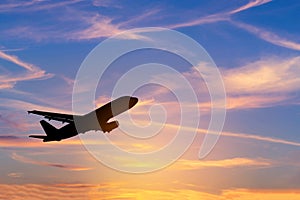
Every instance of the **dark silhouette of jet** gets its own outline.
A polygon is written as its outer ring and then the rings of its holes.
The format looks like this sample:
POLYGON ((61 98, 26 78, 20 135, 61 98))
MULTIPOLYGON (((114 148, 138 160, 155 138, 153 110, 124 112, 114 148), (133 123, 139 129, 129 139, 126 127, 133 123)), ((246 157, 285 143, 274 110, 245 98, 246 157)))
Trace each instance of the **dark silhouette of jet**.
POLYGON ((34 111, 28 111, 28 114, 33 113, 31 114, 41 115, 50 121, 50 120, 54 120, 59 121, 63 123, 69 123, 59 129, 58 129, 53 126, 45 121, 46 120, 41 120, 40 123, 46 134, 47 135, 31 135, 28 137, 43 139, 43 142, 55 141, 59 141, 63 139, 66 139, 91 130, 102 130, 105 134, 105 132, 109 132, 118 127, 119 123, 116 121, 107 122, 113 117, 128 110, 138 103, 138 98, 134 97, 127 96, 123 96, 113 101, 108 103, 97 109, 91 112, 84 115, 76 115, 56 113, 40 111, 32 110, 34 111))

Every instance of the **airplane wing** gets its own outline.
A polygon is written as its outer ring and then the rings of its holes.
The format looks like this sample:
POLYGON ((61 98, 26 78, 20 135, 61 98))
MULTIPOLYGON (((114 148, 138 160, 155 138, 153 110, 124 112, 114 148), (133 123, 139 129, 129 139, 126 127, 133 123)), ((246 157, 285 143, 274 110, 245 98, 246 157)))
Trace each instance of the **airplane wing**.
POLYGON ((28 114, 34 114, 44 116, 44 118, 48 119, 50 122, 50 120, 54 120, 59 121, 64 123, 65 122, 70 123, 74 121, 73 116, 74 115, 68 114, 55 113, 42 111, 32 110, 34 111, 28 111, 28 114))

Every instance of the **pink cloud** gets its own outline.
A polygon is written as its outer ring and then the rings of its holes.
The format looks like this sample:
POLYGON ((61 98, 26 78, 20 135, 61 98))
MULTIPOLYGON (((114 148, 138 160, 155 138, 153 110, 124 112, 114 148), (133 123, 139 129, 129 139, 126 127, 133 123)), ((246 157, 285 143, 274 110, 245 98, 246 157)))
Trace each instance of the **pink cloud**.
POLYGON ((56 163, 48 162, 44 161, 40 161, 36 160, 13 153, 11 156, 11 158, 17 161, 30 164, 38 165, 43 166, 47 166, 59 168, 72 171, 84 171, 92 169, 93 168, 87 167, 86 167, 75 165, 68 164, 56 163))
POLYGON ((246 4, 236 9, 229 12, 230 14, 234 14, 239 12, 247 10, 251 8, 256 7, 270 2, 273 0, 252 0, 250 1, 246 4))
POLYGON ((193 20, 186 22, 170 25, 167 27, 172 28, 176 28, 187 27, 205 24, 209 23, 213 23, 221 21, 228 21, 230 20, 230 16, 239 12, 241 12, 267 3, 273 1, 271 0, 251 0, 246 4, 238 8, 228 12, 222 12, 210 15, 193 20))
POLYGON ((43 10, 47 10, 59 7, 61 7, 77 3, 82 1, 82 0, 62 1, 54 3, 46 0, 32 0, 30 1, 15 1, 10 3, 4 3, 0 5, 0 12, 30 12, 43 10))
POLYGON ((12 62, 12 63, 25 69, 25 74, 24 72, 19 74, 13 75, 11 73, 7 72, 7 74, 1 75, 0 76, 0 89, 6 89, 13 88, 16 83, 20 81, 23 81, 37 79, 45 79, 50 78, 54 75, 50 74, 47 74, 45 71, 30 63, 23 61, 16 56, 8 54, 2 51, 0 51, 0 58, 12 62))
POLYGON ((253 34, 261 39, 271 43, 278 46, 284 47, 289 49, 298 50, 299 52, 300 48, 300 43, 295 42, 282 37, 276 34, 254 26, 240 22, 234 22, 232 21, 231 23, 238 27, 247 31, 253 34))

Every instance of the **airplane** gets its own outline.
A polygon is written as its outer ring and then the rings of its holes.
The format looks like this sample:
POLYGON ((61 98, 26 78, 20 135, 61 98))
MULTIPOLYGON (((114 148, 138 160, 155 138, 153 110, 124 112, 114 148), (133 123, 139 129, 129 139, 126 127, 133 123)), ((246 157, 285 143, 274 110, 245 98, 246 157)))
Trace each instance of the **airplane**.
POLYGON ((43 139, 43 142, 58 141, 72 137, 77 135, 80 133, 84 133, 91 130, 100 130, 108 133, 119 126, 118 121, 107 122, 112 118, 130 109, 137 104, 139 98, 128 96, 123 96, 106 104, 99 108, 84 115, 75 115, 49 112, 33 110, 28 112, 28 114, 33 114, 40 115, 49 120, 54 120, 59 121, 63 123, 69 123, 59 129, 58 129, 53 126, 44 120, 41 120, 40 123, 46 134, 47 135, 31 135, 28 137, 43 139))

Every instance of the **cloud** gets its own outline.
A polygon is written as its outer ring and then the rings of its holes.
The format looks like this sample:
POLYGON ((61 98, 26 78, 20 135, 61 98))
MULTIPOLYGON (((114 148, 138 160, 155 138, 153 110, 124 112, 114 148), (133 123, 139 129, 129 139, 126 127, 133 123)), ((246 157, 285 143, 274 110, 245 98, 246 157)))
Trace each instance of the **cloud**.
POLYGON ((23 81, 37 79, 45 79, 50 78, 54 75, 50 74, 47 74, 45 71, 30 63, 23 61, 16 56, 12 55, 10 55, 2 51, 0 51, 0 58, 1 58, 10 62, 25 69, 26 71, 25 73, 21 73, 17 75, 13 75, 10 73, 2 75, 0 75, 0 89, 6 89, 13 88, 16 83, 20 81, 23 81))
POLYGON ((0 107, 3 107, 12 109, 20 111, 37 110, 52 112, 65 113, 70 113, 70 111, 62 109, 55 108, 48 106, 39 105, 34 103, 27 102, 22 100, 16 100, 12 99, 0 98, 0 107))
POLYGON ((6 2, 2 2, 2 4, 0 6, 0 12, 29 12, 45 10, 53 9, 55 8, 62 7, 73 4, 83 1, 83 0, 61 1, 53 3, 46 0, 33 0, 29 1, 22 1, 6 2))
POLYGON ((32 72, 36 71, 38 69, 32 64, 28 63, 21 60, 17 57, 12 55, 7 54, 2 51, 0 51, 0 58, 7 60, 28 70, 32 72))
POLYGON ((54 163, 42 161, 33 160, 33 159, 22 156, 15 153, 14 152, 11 156, 11 158, 17 161, 24 163, 35 164, 33 165, 47 166, 59 168, 72 171, 84 171, 92 169, 92 168, 80 166, 74 165, 64 164, 58 163, 54 163))
POLYGON ((267 58, 252 62, 245 65, 241 67, 229 69, 222 69, 223 78, 228 95, 232 97, 236 95, 238 97, 258 97, 262 98, 264 97, 272 103, 272 101, 277 101, 281 100, 285 98, 285 100, 290 99, 290 94, 295 92, 300 91, 300 77, 297 75, 300 74, 300 57, 294 57, 283 59, 274 57, 272 58, 267 58))
POLYGON ((256 7, 270 2, 273 0, 252 0, 250 1, 246 4, 236 9, 229 12, 230 14, 234 14, 239 12, 247 10, 251 8, 256 7))
POLYGON ((17 200, 22 199, 28 200, 59 199, 63 200, 70 199, 74 200, 91 199, 148 199, 151 195, 151 199, 187 199, 196 200, 200 199, 207 200, 222 200, 226 199, 237 200, 248 200, 250 196, 251 199, 264 200, 266 199, 279 200, 283 199, 296 200, 300 199, 300 191, 297 189, 251 189, 235 188, 224 190, 219 194, 213 194, 197 190, 183 188, 177 189, 169 188, 169 185, 156 189, 144 189, 137 187, 133 188, 121 186, 117 187, 117 183, 106 183, 102 184, 0 184, 0 199, 13 199, 17 200))
POLYGON ((230 158, 232 159, 216 160, 209 160, 205 161, 201 160, 187 160, 181 159, 177 161, 174 165, 177 171, 178 170, 192 170, 206 168, 210 167, 227 168, 239 167, 262 166, 264 167, 271 166, 271 162, 264 159, 259 159, 239 158, 230 158))
POLYGON ((92 3, 94 6, 99 7, 108 7, 112 8, 110 7, 117 8, 121 8, 123 7, 117 4, 120 3, 114 0, 93 0, 92 3))
POLYGON ((1 135, 0 138, 0 146, 1 148, 6 147, 22 148, 26 147, 28 148, 37 147, 41 147, 45 145, 40 141, 36 140, 31 140, 28 138, 20 137, 9 135, 1 135))
POLYGON ((230 19, 231 15, 256 7, 272 1, 273 0, 251 0, 246 4, 238 8, 228 12, 222 12, 210 15, 193 20, 187 22, 170 25, 169 24, 168 28, 178 28, 187 27, 205 24, 209 23, 213 23, 223 21, 230 21, 230 19))
POLYGON ((1 191, 0 195, 0 199, 13 199, 17 200, 21 199, 28 200, 41 200, 46 199, 52 200, 59 199, 63 200, 68 199, 78 200, 85 199, 90 199, 90 193, 101 193, 101 190, 106 188, 106 186, 102 185, 77 184, 53 184, 49 185, 35 184, 19 184, 21 185, 13 184, 10 185, 2 184, 0 186, 1 191))
POLYGON ((60 78, 66 82, 68 86, 72 86, 73 87, 75 80, 68 77, 64 75, 58 75, 60 78))
POLYGON ((5 115, 0 114, 0 124, 2 123, 7 125, 12 128, 17 129, 18 131, 22 130, 21 131, 27 130, 27 123, 24 122, 22 118, 21 120, 18 115, 13 114, 5 115))
POLYGON ((0 12, 5 12, 12 11, 14 9, 22 7, 22 8, 26 7, 31 6, 41 1, 39 0, 30 0, 32 1, 28 1, 26 2, 22 1, 10 3, 11 2, 7 3, 3 3, 2 1, 2 4, 0 6, 0 12))
MULTIPOLYGON (((153 10, 146 13, 138 17, 134 20, 129 20, 124 22, 118 23, 113 23, 113 18, 98 14, 93 14, 81 12, 76 20, 82 24, 81 28, 76 29, 72 30, 68 33, 63 34, 65 38, 76 40, 88 40, 114 36, 118 37, 120 39, 134 39, 143 40, 148 39, 144 36, 143 36, 136 32, 126 32, 125 33, 126 29, 121 27, 130 23, 139 21, 153 14, 158 11, 153 10), (123 35, 118 36, 121 32, 123 35)), ((78 12, 75 13, 78 14, 78 12)))
POLYGON ((237 189, 233 189, 231 190, 224 190, 222 193, 222 197, 223 195, 226 199, 229 198, 233 200, 238 200, 249 199, 250 196, 252 200, 253 199, 262 200, 268 199, 277 200, 285 199, 294 200, 300 198, 300 191, 298 190, 287 190, 289 189, 283 190, 285 189, 280 190, 262 189, 237 189))
POLYGON ((247 24, 241 22, 231 21, 231 23, 238 27, 243 29, 253 34, 261 39, 271 43, 275 45, 283 47, 294 50, 300 50, 300 43, 295 42, 279 36, 271 32, 269 32, 263 29, 247 24))
MULTIPOLYGON (((244 139, 251 139, 259 141, 275 143, 280 144, 295 146, 300 146, 300 142, 295 141, 291 141, 283 139, 270 137, 262 136, 258 133, 257 135, 245 133, 241 133, 225 131, 222 131, 221 136, 232 137, 234 137, 244 139)), ((167 123, 151 122, 151 125, 155 126, 159 126, 159 127, 163 126, 167 128, 179 129, 179 128, 183 131, 190 131, 194 132, 195 131, 200 134, 219 134, 219 133, 212 130, 210 132, 206 132, 209 130, 205 129, 197 128, 196 130, 192 127, 182 126, 175 124, 167 123)), ((122 122, 125 123, 127 122, 122 122)), ((145 122, 140 122, 143 123, 145 122)))
MULTIPOLYGON (((254 140, 268 142, 281 144, 288 145, 296 146, 300 146, 300 142, 286 140, 284 139, 275 138, 271 137, 267 137, 259 135, 250 134, 246 133, 238 133, 234 132, 222 131, 221 136, 233 137, 245 139, 252 139, 254 140)), ((207 130, 203 129, 198 129, 198 132, 200 133, 215 134, 219 134, 213 131, 212 131, 209 133, 207 133, 207 130)))
POLYGON ((236 26, 253 34, 261 39, 273 44, 279 46, 287 48, 294 50, 300 50, 300 43, 295 42, 291 40, 281 37, 279 35, 251 25, 240 22, 232 21, 230 16, 240 12, 271 2, 273 0, 253 0, 251 1, 250 1, 246 4, 238 8, 228 12, 223 12, 214 14, 199 18, 200 19, 192 20, 187 22, 175 24, 167 26, 167 27, 172 28, 176 28, 187 27, 205 24, 209 23, 213 23, 223 21, 227 21, 236 26))
MULTIPOLYGON (((233 68, 219 68, 224 84, 226 95, 226 109, 239 109, 260 108, 299 104, 300 78, 298 75, 300 74, 300 56, 284 58, 272 56, 274 57, 266 57, 245 63, 244 65, 233 68)), ((207 83, 201 77, 206 76, 207 69, 204 69, 202 63, 192 68, 189 71, 183 72, 183 76, 189 81, 198 97, 200 103, 178 102, 170 99, 170 91, 163 88, 150 88, 147 93, 140 95, 142 96, 141 100, 137 106, 138 108, 133 114, 137 111, 141 110, 141 114, 145 113, 145 109, 155 103, 158 103, 166 108, 170 104, 172 112, 172 106, 178 104, 185 109, 190 108, 198 108, 205 113, 210 112, 212 106, 210 100, 210 96, 206 86, 207 83), (164 102, 157 102, 152 98, 156 96, 166 99, 164 102)), ((175 78, 170 74, 164 74, 164 80, 172 80, 175 78)), ((181 85, 176 85, 177 89, 181 89, 181 85)), ((217 87, 218 90, 222 91, 222 88, 217 87)), ((215 84, 211 82, 207 84, 215 84)), ((208 68, 214 68, 208 66, 208 68)))
POLYGON ((79 40, 92 39, 104 37, 109 37, 113 35, 117 34, 124 31, 120 29, 119 25, 113 25, 112 23, 112 19, 98 14, 97 14, 93 16, 84 16, 79 20, 83 22, 84 22, 86 27, 81 29, 72 31, 69 38, 79 40))
MULTIPOLYGON (((260 141, 275 143, 289 145, 296 146, 300 146, 300 143, 295 141, 291 141, 277 138, 268 137, 257 135, 250 134, 244 133, 238 133, 222 131, 222 136, 237 137, 237 138, 252 139, 260 141)), ((210 133, 213 134, 215 133, 210 133)))
POLYGON ((39 42, 42 41, 52 40, 56 41, 85 40, 95 39, 104 37, 108 37, 118 33, 122 31, 118 25, 114 25, 112 22, 113 19, 96 13, 87 13, 83 11, 79 11, 70 9, 66 9, 63 13, 64 17, 62 18, 52 17, 50 13, 45 17, 50 20, 47 24, 43 23, 38 25, 30 23, 19 25, 8 29, 3 32, 7 35, 12 36, 19 38, 24 38, 34 40, 39 42), (76 26, 70 25, 72 24, 76 24, 76 26))
POLYGON ((230 17, 228 13, 217 13, 219 14, 215 14, 199 18, 200 19, 193 20, 186 22, 180 23, 169 25, 168 24, 167 28, 174 29, 178 28, 194 26, 199 25, 205 24, 218 22, 223 21, 227 21, 231 18, 230 17))
MULTIPOLYGON (((300 97, 296 95, 300 90, 300 77, 297 75, 300 74, 300 56, 286 58, 274 57, 267 57, 252 61, 238 67, 226 69, 224 68, 219 68, 223 78, 226 93, 227 109, 245 109, 254 108, 271 107, 281 105, 286 105, 297 104, 297 98, 300 97)), ((195 73, 198 71, 203 71, 201 65, 199 65, 189 71, 184 73, 185 77, 190 81, 194 88, 196 88, 196 92, 203 97, 208 92, 205 88, 205 82, 201 82, 199 73, 195 73)), ((203 102, 199 104, 200 109, 202 106, 206 110, 211 108, 210 102, 203 102)))
POLYGON ((6 175, 9 177, 14 178, 19 178, 23 177, 23 173, 16 172, 13 172, 6 175))
POLYGON ((123 26, 127 26, 131 24, 139 22, 143 22, 146 18, 146 20, 150 18, 152 16, 157 14, 160 10, 161 9, 152 9, 144 12, 142 12, 144 13, 133 17, 130 17, 132 18, 124 22, 122 22, 118 25, 125 27, 123 26))

